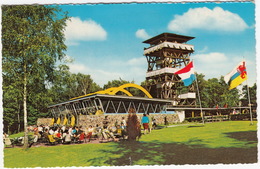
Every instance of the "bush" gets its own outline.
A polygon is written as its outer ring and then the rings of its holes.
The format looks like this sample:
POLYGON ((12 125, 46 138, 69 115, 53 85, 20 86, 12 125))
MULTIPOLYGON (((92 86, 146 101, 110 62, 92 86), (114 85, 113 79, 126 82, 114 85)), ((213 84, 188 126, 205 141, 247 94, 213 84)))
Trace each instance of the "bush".
MULTIPOLYGON (((239 120, 250 120, 251 116, 250 118, 250 114, 232 114, 231 116, 230 114, 230 118, 232 121, 239 120)), ((256 119, 257 118, 257 114, 255 112, 253 113, 252 114, 253 119, 256 119)))
MULTIPOLYGON (((212 116, 212 119, 210 120, 206 118, 205 117, 205 122, 218 121, 218 120, 222 121, 227 120, 237 121, 246 120, 250 120, 250 114, 231 114, 233 115, 228 115, 228 118, 227 115, 217 116, 212 116)), ((202 117, 189 117, 184 119, 186 120, 184 121, 189 122, 202 122, 202 117)), ((253 119, 256 119, 257 118, 257 114, 255 112, 253 113, 252 114, 253 119)))
POLYGON ((190 118, 185 118, 186 121, 191 122, 201 122, 202 121, 202 117, 188 117, 190 118))

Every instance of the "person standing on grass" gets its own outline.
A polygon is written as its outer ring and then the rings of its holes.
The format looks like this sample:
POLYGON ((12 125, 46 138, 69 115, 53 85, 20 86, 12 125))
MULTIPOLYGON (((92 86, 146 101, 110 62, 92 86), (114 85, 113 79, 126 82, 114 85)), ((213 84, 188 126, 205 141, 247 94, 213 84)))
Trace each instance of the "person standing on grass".
POLYGON ((167 128, 168 124, 167 115, 166 117, 165 115, 164 120, 164 124, 167 128))
POLYGON ((147 115, 148 119, 149 117, 149 123, 148 130, 149 128, 149 133, 151 133, 152 127, 152 119, 150 115, 149 114, 148 112, 147 115))
POLYGON ((149 119, 146 114, 143 114, 142 121, 141 119, 141 123, 143 126, 144 130, 144 134, 146 134, 149 128, 149 119))

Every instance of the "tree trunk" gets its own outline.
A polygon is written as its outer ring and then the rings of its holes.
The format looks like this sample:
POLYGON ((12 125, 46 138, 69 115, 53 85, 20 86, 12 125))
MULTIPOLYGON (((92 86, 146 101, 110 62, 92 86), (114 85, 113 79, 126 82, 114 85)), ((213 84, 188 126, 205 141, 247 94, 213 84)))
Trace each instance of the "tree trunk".
POLYGON ((21 126, 20 113, 20 109, 21 107, 19 103, 18 106, 18 111, 17 115, 18 121, 18 129, 17 130, 19 134, 21 126))
POLYGON ((18 98, 16 98, 17 110, 17 124, 18 122, 17 129, 18 134, 20 131, 20 113, 21 105, 19 103, 18 98))
MULTIPOLYGON (((24 86, 23 97, 24 117, 24 144, 23 149, 27 149, 28 147, 28 135, 27 120, 27 79, 26 72, 25 70, 24 73, 24 86)), ((26 66, 25 64, 24 68, 26 71, 26 66)))

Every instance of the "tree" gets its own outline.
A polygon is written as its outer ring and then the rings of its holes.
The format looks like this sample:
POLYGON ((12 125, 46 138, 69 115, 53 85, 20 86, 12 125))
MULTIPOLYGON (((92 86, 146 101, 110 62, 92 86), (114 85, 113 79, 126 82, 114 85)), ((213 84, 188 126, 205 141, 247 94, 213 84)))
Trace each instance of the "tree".
POLYGON ((54 77, 52 83, 48 84, 49 86, 48 94, 51 99, 50 104, 54 104, 66 101, 73 97, 72 95, 71 97, 71 89, 68 87, 71 85, 69 85, 71 74, 70 70, 69 72, 69 67, 66 65, 59 65, 54 71, 54 77))
MULTIPOLYGON (((114 80, 110 81, 106 84, 104 84, 103 89, 107 89, 113 87, 118 87, 125 84, 130 83, 136 83, 133 81, 127 81, 120 78, 118 79, 120 80, 114 80)), ((144 97, 145 95, 142 91, 136 88, 131 87, 126 89, 134 96, 144 97)), ((142 85, 140 86, 145 87, 145 81, 140 84, 142 85)), ((120 92, 117 93, 120 94, 124 95, 126 93, 120 92)))
MULTIPOLYGON (((198 88, 199 88, 198 90, 196 85, 195 88, 196 86, 196 91, 199 90, 201 103, 202 107, 206 107, 207 105, 206 93, 205 93, 203 89, 205 88, 207 81, 203 78, 206 76, 202 74, 196 74, 197 81, 198 83, 198 88)), ((199 99, 198 92, 196 92, 196 96, 197 100, 196 99, 196 104, 199 105, 199 99)), ((194 83, 196 83, 195 81, 194 83)))
MULTIPOLYGON (((255 82, 254 85, 251 87, 249 87, 250 103, 251 101, 252 106, 257 106, 257 87, 255 82)), ((248 97, 248 89, 247 85, 244 85, 242 88, 242 96, 241 100, 242 102, 242 106, 248 106, 249 102, 248 97)))
POLYGON ((63 102, 75 97, 88 94, 91 93, 101 90, 101 87, 94 82, 90 75, 86 75, 81 73, 76 74, 72 73, 69 71, 69 67, 66 65, 59 65, 57 69, 54 72, 54 77, 53 81, 50 85, 49 83, 50 88, 48 92, 51 99, 51 103, 49 104, 53 104, 63 102))
POLYGON ((227 89, 229 88, 229 85, 224 81, 224 77, 222 75, 219 82, 222 87, 220 90, 222 91, 220 97, 220 101, 219 105, 224 106, 224 105, 228 105, 229 107, 234 106, 238 106, 239 102, 239 96, 240 98, 239 90, 236 88, 235 88, 231 90, 227 89))
POLYGON ((71 81, 71 86, 73 90, 71 92, 74 97, 77 96, 85 95, 90 93, 95 92, 102 89, 101 88, 101 87, 96 84, 93 80, 90 75, 87 75, 80 73, 76 74, 72 74, 71 76, 72 82, 71 81))
MULTIPOLYGON (((104 90, 110 88, 114 87, 118 87, 125 84, 130 83, 129 81, 124 80, 120 78, 118 79, 120 80, 114 80, 110 81, 109 80, 107 84, 104 84, 103 88, 104 90)), ((116 93, 118 94, 125 95, 125 93, 121 92, 116 93)))
MULTIPOLYGON (((5 91, 3 94, 3 109, 4 107, 3 114, 3 120, 4 126, 6 126, 3 131, 10 134, 14 132, 12 131, 17 131, 19 132, 21 127, 20 123, 20 119, 21 105, 22 105, 21 101, 21 97, 22 97, 20 92, 17 88, 13 87, 16 86, 11 84, 9 85, 5 85, 3 84, 3 91, 5 91)), ((5 83, 6 83, 5 78, 4 79, 3 83, 5 83)))
POLYGON ((28 98, 33 98, 35 93, 32 92, 38 88, 42 89, 48 81, 52 81, 56 61, 64 59, 66 48, 64 34, 64 30, 66 25, 66 21, 68 18, 67 13, 63 12, 57 7, 34 5, 15 5, 13 6, 2 6, 2 39, 3 51, 3 74, 7 76, 11 77, 20 82, 23 86, 13 86, 18 89, 19 89, 22 94, 23 109, 24 117, 24 149, 28 148, 28 136, 27 125, 28 105, 27 107, 28 98))
POLYGON ((118 87, 124 84, 131 83, 128 81, 124 80, 120 78, 118 79, 120 80, 114 80, 110 81, 109 80, 107 84, 104 84, 103 89, 107 89, 113 87, 118 87))
POLYGON ((228 88, 228 84, 225 83, 223 75, 220 79, 214 78, 206 80, 203 78, 206 77, 202 74, 199 74, 195 77, 197 77, 198 85, 200 93, 201 99, 202 107, 216 107, 217 105, 220 107, 224 106, 225 105, 233 106, 237 106, 237 105, 239 101, 239 92, 237 88, 230 90, 228 88))

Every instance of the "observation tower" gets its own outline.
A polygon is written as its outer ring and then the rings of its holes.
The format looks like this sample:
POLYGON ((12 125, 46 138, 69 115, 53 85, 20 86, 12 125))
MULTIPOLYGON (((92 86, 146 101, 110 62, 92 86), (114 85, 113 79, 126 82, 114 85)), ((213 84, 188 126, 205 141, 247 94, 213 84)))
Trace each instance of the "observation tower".
POLYGON ((170 33, 162 33, 143 42, 143 43, 150 44, 149 48, 144 48, 144 54, 146 57, 148 65, 146 76, 146 82, 145 84, 148 91, 154 98, 167 99, 173 101, 173 106, 196 106, 196 98, 195 89, 193 84, 187 87, 183 87, 183 83, 178 75, 174 75, 174 73, 187 65, 190 61, 190 56, 194 51, 194 46, 186 43, 188 41, 194 39, 194 37, 187 36, 170 33))

